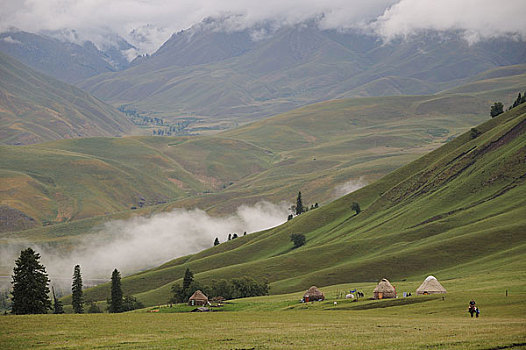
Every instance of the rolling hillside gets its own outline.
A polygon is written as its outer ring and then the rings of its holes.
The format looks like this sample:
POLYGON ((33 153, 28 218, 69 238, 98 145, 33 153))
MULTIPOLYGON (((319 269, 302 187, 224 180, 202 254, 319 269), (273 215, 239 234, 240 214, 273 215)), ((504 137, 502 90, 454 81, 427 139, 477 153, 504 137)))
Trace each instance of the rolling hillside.
POLYGON ((101 136, 119 136, 132 133, 136 127, 120 112, 83 91, 70 85, 58 81, 33 70, 7 55, 0 53, 0 143, 17 145, 39 143, 56 139, 101 136))
POLYGON ((476 92, 459 91, 427 96, 404 96, 335 100, 312 105, 213 136, 191 137, 147 137, 76 139, 29 146, 3 146, 0 167, 4 185, 0 190, 2 212, 10 218, 2 231, 17 231, 34 228, 15 236, 53 240, 57 234, 65 240, 64 230, 70 222, 82 220, 68 231, 78 234, 89 231, 90 227, 117 215, 121 217, 135 213, 147 214, 152 211, 169 211, 175 207, 202 208, 212 214, 229 214, 242 204, 253 204, 261 200, 291 202, 300 189, 309 204, 326 202, 346 193, 345 186, 349 181, 369 183, 426 153, 488 118, 488 107, 494 100, 501 100, 508 104, 516 97, 517 92, 526 90, 526 79, 521 66, 502 72, 498 70, 487 73, 490 78, 473 82, 476 92))
MULTIPOLYGON (((301 290, 313 284, 320 286, 342 283, 372 281, 385 277, 397 280, 440 273, 443 279, 480 274, 490 269, 494 271, 525 271, 524 256, 526 252, 526 106, 522 105, 476 127, 476 131, 467 132, 434 151, 395 171, 376 182, 320 208, 301 215, 276 228, 242 237, 190 256, 182 257, 154 269, 124 278, 123 287, 126 293, 134 294, 147 305, 165 303, 169 296, 171 284, 180 279, 188 266, 195 274, 195 278, 202 283, 221 278, 231 278, 246 275, 270 281, 272 294, 301 290), (306 245, 294 250, 288 236, 293 233, 306 234, 306 245), (349 207, 354 200, 360 203, 363 212, 356 215, 349 207)), ((105 300, 109 292, 107 284, 86 291, 87 299, 105 300)))
POLYGON ((335 98, 398 95, 429 94, 459 85, 484 71, 502 66, 526 63, 526 46, 524 42, 491 40, 469 45, 463 39, 452 33, 446 39, 441 35, 429 33, 410 40, 382 43, 378 38, 355 32, 321 31, 312 23, 281 29, 256 42, 252 40, 250 31, 223 33, 217 30, 218 24, 212 20, 173 35, 152 57, 143 58, 124 71, 99 75, 81 82, 79 86, 100 98, 116 106, 124 105, 154 115, 169 117, 192 115, 207 121, 236 120, 246 121, 280 113, 307 104, 335 98))

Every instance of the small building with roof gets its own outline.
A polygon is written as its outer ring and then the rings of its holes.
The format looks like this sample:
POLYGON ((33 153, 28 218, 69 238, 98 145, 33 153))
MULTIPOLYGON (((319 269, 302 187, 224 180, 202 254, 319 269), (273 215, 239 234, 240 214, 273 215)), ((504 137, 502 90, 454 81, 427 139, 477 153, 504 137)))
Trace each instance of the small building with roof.
POLYGON ((207 297, 201 290, 196 290, 193 294, 189 299, 188 301, 188 305, 195 306, 199 306, 208 305, 209 301, 207 297))
POLYGON ((303 297, 303 301, 305 302, 314 301, 320 301, 325 299, 323 292, 322 292, 315 286, 311 286, 305 293, 303 297))
POLYGON ((375 299, 396 298, 396 290, 395 288, 387 279, 383 278, 378 284, 374 290, 373 293, 373 298, 375 299))
POLYGON ((443 287, 435 277, 430 275, 424 281, 417 289, 416 291, 417 295, 439 294, 447 293, 446 289, 443 287))

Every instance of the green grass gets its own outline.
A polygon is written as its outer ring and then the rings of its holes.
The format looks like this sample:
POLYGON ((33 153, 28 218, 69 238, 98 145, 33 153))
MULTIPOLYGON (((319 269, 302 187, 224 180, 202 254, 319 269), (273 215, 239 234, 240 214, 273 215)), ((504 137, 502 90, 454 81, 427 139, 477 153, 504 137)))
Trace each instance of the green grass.
MULTIPOLYGON (((426 296, 380 300, 361 299, 355 303, 338 297, 350 288, 362 289, 368 297, 374 287, 374 283, 349 283, 322 288, 327 301, 302 304, 299 300, 303 292, 235 300, 228 302, 219 312, 189 313, 194 307, 181 305, 152 307, 124 314, 0 316, 0 338, 4 349, 21 349, 35 347, 46 349, 88 348, 151 349, 173 348, 196 349, 337 349, 346 348, 375 349, 476 349, 523 348, 526 344, 524 330, 526 323, 526 286, 523 273, 515 278, 508 272, 493 271, 487 274, 440 281, 448 291, 446 295, 426 296), (472 320, 467 312, 467 303, 474 297, 481 310, 480 318, 472 320)), ((399 291, 414 291, 421 281, 392 281, 399 291)))
MULTIPOLYGON (((321 286, 345 282, 375 281, 383 277, 398 279, 421 278, 428 274, 443 273, 444 278, 465 277, 466 272, 480 274, 492 269, 512 269, 518 272, 526 270, 523 257, 526 251, 525 178, 525 146, 526 114, 523 106, 476 127, 483 133, 473 140, 467 132, 453 141, 362 189, 322 207, 302 215, 274 229, 249 235, 123 279, 123 287, 127 293, 134 294, 146 305, 154 305, 165 302, 169 298, 171 285, 179 280, 188 266, 193 271, 198 281, 206 283, 213 279, 230 278, 247 275, 260 279, 267 278, 271 283, 271 293, 276 294, 302 289, 314 284, 321 286), (307 245, 294 250, 288 236, 293 233, 306 234, 307 245), (349 209, 353 201, 361 202, 362 212, 357 216, 349 209)), ((108 294, 108 285, 101 285, 86 292, 93 299, 104 300, 108 294)))

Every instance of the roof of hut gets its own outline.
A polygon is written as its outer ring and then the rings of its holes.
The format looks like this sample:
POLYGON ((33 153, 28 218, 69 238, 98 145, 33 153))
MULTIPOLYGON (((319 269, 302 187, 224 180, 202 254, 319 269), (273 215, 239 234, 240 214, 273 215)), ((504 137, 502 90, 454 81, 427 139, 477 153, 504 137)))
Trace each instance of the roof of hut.
POLYGON ((432 294, 435 293, 446 293, 446 289, 442 286, 434 276, 428 276, 420 286, 416 289, 417 294, 422 294, 425 292, 432 294))
POLYGON ((395 292, 395 289, 387 279, 383 278, 378 284, 374 290, 375 294, 377 292, 384 293, 395 292))
POLYGON ((311 286, 306 292, 305 291, 304 298, 308 297, 311 298, 316 298, 321 299, 319 298, 324 298, 324 294, 315 286, 311 286))
POLYGON ((193 295, 188 299, 191 300, 204 300, 208 301, 208 299, 206 295, 205 296, 201 290, 198 290, 193 293, 193 295))

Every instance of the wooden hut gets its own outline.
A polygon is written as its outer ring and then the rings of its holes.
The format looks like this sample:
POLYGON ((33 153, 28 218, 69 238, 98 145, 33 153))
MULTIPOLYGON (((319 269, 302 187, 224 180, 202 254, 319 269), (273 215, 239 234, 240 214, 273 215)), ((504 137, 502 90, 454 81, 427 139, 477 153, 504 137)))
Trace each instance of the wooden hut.
POLYGON ((447 293, 446 289, 442 286, 434 276, 428 276, 416 291, 417 295, 438 294, 443 293, 447 293))
POLYGON ((201 306, 209 304, 209 302, 207 296, 203 294, 201 290, 196 290, 193 295, 189 298, 188 305, 195 306, 201 306))
POLYGON ((325 300, 324 294, 315 286, 311 286, 305 293, 303 297, 303 302, 315 301, 325 300))
POLYGON ((375 299, 396 298, 396 290, 387 279, 383 278, 378 284, 374 290, 373 293, 374 300, 375 299))

